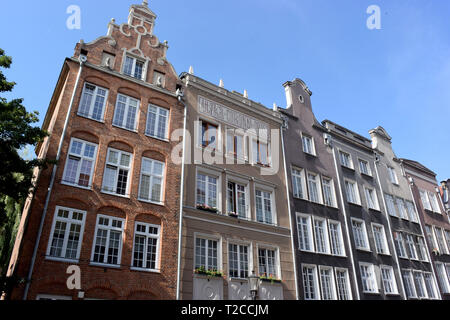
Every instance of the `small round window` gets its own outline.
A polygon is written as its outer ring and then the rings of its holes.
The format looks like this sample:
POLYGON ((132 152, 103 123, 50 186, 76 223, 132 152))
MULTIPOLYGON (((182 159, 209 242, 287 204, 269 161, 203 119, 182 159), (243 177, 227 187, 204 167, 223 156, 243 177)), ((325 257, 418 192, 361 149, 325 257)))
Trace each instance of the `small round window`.
POLYGON ((304 103, 305 101, 304 97, 302 96, 304 95, 299 95, 299 97, 298 98, 301 103, 304 103))

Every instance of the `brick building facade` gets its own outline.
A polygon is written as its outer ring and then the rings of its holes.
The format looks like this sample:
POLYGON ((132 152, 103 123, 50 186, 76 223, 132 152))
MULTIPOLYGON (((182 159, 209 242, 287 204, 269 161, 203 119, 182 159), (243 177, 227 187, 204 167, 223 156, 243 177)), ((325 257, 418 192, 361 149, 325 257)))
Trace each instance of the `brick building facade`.
POLYGON ((155 15, 145 4, 131 6, 128 23, 117 25, 113 19, 108 26, 108 34, 90 43, 78 42, 73 57, 65 60, 43 127, 51 135, 36 149, 39 156, 59 160, 56 166, 40 172, 35 197, 27 201, 8 274, 27 279, 26 283, 12 290, 11 299, 61 298, 70 299, 174 299, 176 295, 177 244, 181 166, 171 163, 171 151, 178 143, 169 141, 170 132, 183 126, 184 110, 176 95, 178 76, 166 58, 167 43, 161 43, 153 33, 155 15), (81 268, 81 290, 69 290, 65 282, 69 276, 66 271, 71 264, 81 268))

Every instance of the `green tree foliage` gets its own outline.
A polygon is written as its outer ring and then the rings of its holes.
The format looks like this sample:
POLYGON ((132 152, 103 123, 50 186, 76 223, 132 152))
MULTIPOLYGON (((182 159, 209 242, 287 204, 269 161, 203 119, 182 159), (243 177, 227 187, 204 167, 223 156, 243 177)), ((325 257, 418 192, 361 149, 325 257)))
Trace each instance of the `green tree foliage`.
POLYGON ((6 274, 9 262, 9 259, 11 255, 20 222, 21 214, 23 206, 23 201, 19 203, 10 197, 6 196, 2 196, 0 200, 4 205, 6 213, 6 222, 0 229, 0 267, 1 273, 6 274))

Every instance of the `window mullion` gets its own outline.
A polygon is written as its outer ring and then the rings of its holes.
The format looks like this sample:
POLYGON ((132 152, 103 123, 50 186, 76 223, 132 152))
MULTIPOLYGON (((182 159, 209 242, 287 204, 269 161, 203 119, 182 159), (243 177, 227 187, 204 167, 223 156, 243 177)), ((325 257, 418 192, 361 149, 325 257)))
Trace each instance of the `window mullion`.
POLYGON ((103 262, 104 264, 108 264, 108 256, 110 240, 110 234, 111 230, 109 224, 113 223, 112 222, 111 219, 108 224, 107 230, 107 236, 105 246, 105 252, 103 262))

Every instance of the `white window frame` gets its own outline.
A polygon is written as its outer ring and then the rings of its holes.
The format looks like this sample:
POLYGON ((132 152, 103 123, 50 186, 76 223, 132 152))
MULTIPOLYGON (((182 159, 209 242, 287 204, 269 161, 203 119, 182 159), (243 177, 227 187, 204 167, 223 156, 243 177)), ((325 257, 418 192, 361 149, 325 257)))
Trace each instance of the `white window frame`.
POLYGON ((139 201, 163 205, 164 194, 165 186, 166 164, 163 162, 156 160, 150 158, 142 157, 141 162, 141 168, 139 182, 138 199, 139 201), (150 177, 149 186, 149 192, 148 199, 144 199, 141 197, 142 185, 142 179, 144 175, 150 177), (161 188, 159 198, 160 199, 156 201, 152 200, 153 187, 154 183, 154 179, 161 179, 161 188), (154 165, 158 164, 162 166, 162 174, 160 175, 153 173, 154 165), (143 165, 144 161, 150 162, 151 170, 153 172, 143 172, 144 167, 143 165))
POLYGON ((417 253, 414 239, 414 235, 407 233, 405 233, 405 242, 408 249, 407 250, 408 257, 412 260, 418 260, 418 256, 417 253))
POLYGON ((412 270, 412 274, 414 282, 415 287, 416 295, 418 299, 428 299, 428 294, 427 289, 425 283, 424 275, 422 271, 416 270, 412 270), (423 295, 420 294, 420 289, 422 289, 423 293, 423 295), (418 279, 417 280, 417 276, 418 274, 420 278, 418 279), (418 284, 419 281, 419 286, 418 284))
POLYGON ((428 298, 431 299, 435 300, 439 299, 439 293, 438 295, 439 290, 437 285, 436 280, 432 272, 423 272, 424 279, 425 281, 428 298), (431 280, 430 286, 431 284, 434 295, 430 297, 430 293, 428 289, 427 282, 428 279, 431 280))
POLYGON ((234 241, 228 241, 227 245, 228 259, 228 277, 231 279, 246 279, 248 278, 243 278, 240 276, 242 271, 246 271, 245 270, 241 270, 241 255, 242 255, 241 251, 242 247, 247 247, 247 267, 248 265, 247 273, 247 277, 251 275, 251 271, 253 270, 253 252, 251 243, 236 241, 232 240, 234 241), (231 274, 231 265, 230 261, 231 257, 230 250, 230 245, 234 245, 238 246, 238 252, 237 257, 238 267, 237 272, 238 270, 239 276, 237 277, 232 277, 231 274))
POLYGON ((320 284, 321 300, 325 300, 324 297, 324 290, 321 272, 325 270, 329 272, 330 279, 329 282, 331 293, 331 299, 325 299, 328 300, 337 300, 337 293, 335 277, 332 267, 324 266, 319 266, 319 276, 320 284))
POLYGON ((154 272, 159 273, 160 271, 160 265, 161 261, 160 257, 161 239, 161 226, 159 225, 150 224, 136 221, 134 226, 133 245, 131 260, 131 270, 142 271, 154 272), (137 235, 145 237, 146 241, 144 246, 143 259, 143 265, 146 265, 147 261, 148 239, 151 238, 157 240, 156 246, 155 259, 155 269, 150 268, 138 267, 134 266, 134 259, 136 240, 137 235), (145 226, 147 231, 150 227, 159 230, 157 235, 148 232, 143 232, 137 231, 138 225, 145 226))
POLYGON ((372 223, 372 229, 375 245, 376 250, 378 254, 386 255, 390 255, 390 252, 388 243, 387 239, 384 225, 375 223, 372 223), (378 245, 377 244, 376 236, 375 227, 381 228, 381 239, 380 239, 382 247, 380 252, 378 245))
POLYGON ((405 294, 407 299, 416 299, 418 298, 415 286, 414 275, 412 270, 407 270, 403 269, 401 273, 402 273, 402 277, 404 286, 405 294), (407 282, 406 278, 409 278, 410 283, 408 283, 412 286, 410 288, 412 291, 410 296, 408 293, 407 286, 408 280, 407 282))
POLYGON ((368 207, 368 208, 373 210, 380 211, 380 208, 377 193, 375 189, 364 186, 364 191, 368 207), (373 197, 370 196, 373 195, 373 197))
POLYGON ((442 214, 440 207, 439 202, 435 193, 433 192, 428 192, 430 202, 432 209, 433 212, 440 214, 442 214))
POLYGON ((134 158, 132 153, 127 152, 120 150, 112 148, 108 148, 106 155, 105 167, 103 175, 102 192, 103 193, 125 198, 130 198, 130 191, 131 181, 133 178, 133 168, 134 158), (114 179, 114 191, 111 191, 105 188, 110 187, 105 185, 105 176, 106 170, 108 166, 115 167, 116 169, 116 173, 114 179), (125 192, 125 195, 117 193, 117 187, 120 169, 121 170, 127 171, 127 184, 125 192), (130 156, 130 162, 129 167, 125 167, 120 164, 122 155, 130 156), (117 163, 113 163, 109 161, 109 156, 111 151, 118 153, 118 159, 117 163))
POLYGON ((333 179, 323 176, 322 177, 322 183, 323 201, 324 205, 335 208, 337 208, 337 205, 335 188, 333 179), (326 190, 326 183, 323 181, 328 181, 329 183, 330 188, 331 204, 327 203, 326 197, 327 193, 325 190, 326 190))
POLYGON ((91 190, 92 188, 94 173, 96 165, 97 160, 98 148, 98 144, 93 143, 76 138, 72 138, 68 150, 62 179, 61 184, 70 186, 82 189, 91 190), (79 182, 72 183, 68 181, 65 181, 68 168, 69 161, 68 161, 71 156, 74 157, 79 158, 76 175, 76 181, 79 182), (88 186, 79 185, 81 170, 83 161, 91 161, 92 164, 90 173, 90 177, 89 181, 88 186), (83 145, 81 150, 80 155, 71 152, 74 142, 81 143, 83 145), (92 158, 84 156, 86 145, 88 145, 95 148, 94 154, 92 158))
POLYGON ((248 156, 247 152, 248 146, 247 147, 248 141, 247 136, 242 129, 238 129, 231 127, 226 127, 226 153, 227 157, 238 160, 243 161, 248 161, 248 156), (238 144, 235 141, 240 138, 241 140, 241 148, 238 148, 238 144), (233 140, 231 142, 232 146, 232 151, 230 148, 230 138, 233 140))
POLYGON ((410 221, 412 221, 418 223, 419 223, 417 212, 415 208, 415 206, 413 202, 411 201, 405 200, 405 203, 408 214, 410 221))
POLYGON ((393 235, 395 249, 399 258, 406 259, 408 259, 408 255, 405 247, 405 243, 404 238, 402 233, 403 232, 395 231, 393 235), (401 247, 401 251, 399 252, 396 245, 395 244, 396 240, 395 239, 395 234, 398 234, 401 247))
POLYGON ((367 233, 366 224, 364 220, 359 219, 355 218, 351 218, 352 231, 353 233, 355 248, 359 250, 366 251, 370 251, 370 246, 367 233), (355 228, 353 224, 355 222, 360 223, 361 225, 363 241, 365 242, 366 246, 364 247, 359 246, 357 243, 357 236, 355 232, 355 228))
POLYGON ((78 263, 80 257, 81 249, 83 242, 84 231, 87 213, 86 211, 70 208, 60 206, 56 206, 50 235, 47 247, 46 255, 46 259, 49 260, 78 263), (66 228, 64 234, 63 245, 61 249, 61 256, 51 256, 52 244, 54 237, 54 233, 57 222, 61 222, 66 223, 66 228), (80 231, 78 243, 77 248, 76 259, 65 258, 67 251, 67 247, 69 239, 70 233, 70 229, 72 225, 80 225, 80 231), (60 211, 66 211, 70 214, 68 218, 61 217, 57 216, 60 211), (75 213, 82 215, 82 220, 78 220, 73 218, 75 213))
POLYGON ((369 161, 363 160, 365 159, 358 158, 359 169, 361 174, 371 177, 373 177, 372 169, 371 169, 369 161), (362 169, 362 164, 365 164, 367 169, 367 172, 364 172, 362 169))
POLYGON ((240 211, 238 210, 239 206, 238 203, 237 194, 242 191, 237 191, 237 186, 244 187, 244 191, 245 207, 243 213, 239 212, 234 213, 239 215, 237 217, 245 219, 250 219, 251 214, 250 211, 250 192, 249 181, 245 180, 232 176, 226 176, 226 210, 229 215, 228 209, 229 203, 229 198, 228 191, 229 193, 229 188, 228 184, 230 183, 234 184, 233 196, 236 204, 236 211, 240 211))
POLYGON ((169 109, 152 104, 148 105, 146 125, 145 131, 145 135, 159 140, 168 141, 169 137, 168 136, 169 131, 170 109, 169 109), (167 112, 167 116, 165 118, 164 129, 164 137, 158 136, 158 134, 160 130, 161 119, 164 118, 161 111, 165 111, 167 112), (152 113, 155 115, 154 120, 155 118, 154 130, 155 134, 153 134, 149 131, 150 121, 150 114, 152 113), (150 111, 151 107, 156 109, 156 114, 150 111))
POLYGON ((319 300, 321 299, 320 292, 320 288, 318 276, 318 269, 316 265, 302 264, 302 279, 304 295, 304 299, 307 300, 319 300), (315 299, 307 298, 306 296, 305 275, 304 270, 305 268, 310 269, 312 269, 313 283, 312 293, 313 291, 316 298, 315 299))
POLYGON ((449 251, 448 253, 447 243, 444 232, 444 230, 445 229, 435 226, 432 227, 434 235, 437 245, 441 254, 445 254, 448 255, 449 251), (440 236, 440 237, 438 236, 439 234, 440 236))
POLYGON ((133 132, 137 132, 137 128, 139 123, 140 107, 140 100, 124 94, 118 93, 117 95, 113 118, 112 126, 120 128, 129 131, 133 132), (127 120, 130 110, 130 102, 135 100, 136 104, 136 111, 134 117, 134 121, 133 128, 127 128, 126 126, 127 120), (127 100, 125 102, 124 113, 123 118, 121 123, 116 122, 116 116, 118 108, 118 103, 124 103, 120 101, 119 97, 123 97, 127 100))
POLYGON ((255 216, 256 222, 266 224, 273 225, 278 225, 277 216, 275 198, 275 191, 273 188, 259 184, 255 184, 254 186, 255 216), (262 192, 262 196, 263 221, 258 221, 257 209, 257 205, 256 205, 258 197, 257 195, 257 191, 262 192), (270 194, 271 216, 271 220, 270 222, 266 220, 266 215, 267 213, 265 209, 264 202, 266 200, 264 196, 264 192, 270 194))
MULTIPOLYGON (((281 280, 281 271, 279 253, 279 248, 276 247, 259 244, 258 243, 256 247, 258 266, 258 273, 260 277, 265 275, 264 274, 260 274, 260 258, 259 251, 262 250, 270 251, 274 251, 274 267, 275 273, 273 274, 266 274, 266 276, 268 276, 272 275, 272 277, 276 279, 281 280)), ((267 267, 267 255, 266 257, 266 269, 267 267)))
POLYGON ((316 173, 308 171, 306 174, 307 180, 308 191, 309 197, 309 201, 319 204, 323 204, 322 188, 321 183, 320 175, 316 173), (316 185, 317 197, 318 197, 317 201, 313 201, 310 182, 314 182, 316 185), (310 179, 310 176, 314 176, 314 180, 310 179))
POLYGON ((387 169, 390 182, 395 185, 399 185, 398 177, 396 172, 395 168, 391 167, 392 166, 387 166, 387 169))
POLYGON ((200 233, 196 233, 195 232, 194 237, 193 247, 194 249, 193 268, 195 269, 198 267, 197 262, 197 239, 201 239, 206 241, 206 247, 205 251, 206 255, 205 257, 206 261, 206 266, 204 266, 206 270, 210 270, 211 271, 215 269, 209 266, 209 241, 212 241, 217 242, 217 270, 215 271, 222 271, 223 269, 222 258, 222 238, 216 236, 205 234, 200 233))
MULTIPOLYGON (((201 205, 205 205, 198 202, 198 178, 199 174, 216 179, 216 205, 218 212, 222 212, 222 175, 220 172, 211 170, 204 168, 197 168, 196 172, 195 181, 195 202, 196 206, 201 205)), ((208 179, 207 179, 205 187, 205 204, 209 206, 208 201, 209 196, 208 179)))
POLYGON ((393 195, 389 194, 386 193, 385 196, 387 211, 390 216, 395 217, 399 217, 397 210, 397 206, 396 203, 395 198, 393 195), (394 210, 394 212, 391 211, 394 210))
POLYGON ((401 198, 397 197, 395 197, 395 200, 400 218, 405 220, 409 220, 408 210, 405 203, 405 200, 401 198))
POLYGON ((341 222, 333 220, 328 220, 328 225, 330 244, 330 251, 332 255, 341 257, 345 257, 346 253, 344 241, 342 227, 341 222), (336 225, 337 227, 337 234, 338 232, 337 238, 339 242, 337 245, 336 243, 336 245, 341 252, 341 254, 339 254, 335 253, 333 248, 335 244, 334 238, 331 230, 330 225, 336 225))
POLYGON ((349 179, 344 179, 344 188, 346 196, 347 202, 351 204, 358 205, 360 206, 361 204, 361 200, 359 192, 359 188, 357 182, 349 179), (354 195, 356 199, 349 199, 351 198, 348 192, 351 190, 348 190, 347 185, 353 189, 354 195))
POLYGON ((313 219, 313 225, 315 244, 315 252, 321 254, 325 254, 330 255, 331 253, 330 242, 329 237, 328 224, 326 219, 314 216, 313 219), (323 240, 324 251, 319 251, 320 243, 319 244, 320 239, 317 232, 316 226, 316 222, 318 222, 322 224, 322 228, 323 240))
POLYGON ((316 156, 316 151, 314 137, 311 136, 302 132, 301 134, 302 142, 302 148, 303 152, 309 155, 316 156), (309 144, 304 142, 308 140, 311 151, 310 149, 309 151, 308 145, 309 144))
POLYGON ((292 179, 293 197, 299 199, 308 200, 308 191, 306 177, 306 173, 305 175, 306 170, 295 167, 292 167, 291 171, 292 179), (302 195, 302 197, 300 194, 296 194, 297 190, 295 189, 301 189, 302 195), (300 187, 298 184, 298 179, 300 179, 300 187), (300 172, 300 176, 295 172, 294 171, 300 172))
POLYGON ((362 286, 361 288, 364 293, 373 294, 377 294, 379 293, 379 289, 377 281, 377 275, 376 277, 375 267, 373 264, 360 262, 359 264, 360 268, 360 271, 362 286), (363 273, 363 267, 368 268, 367 270, 368 274, 368 277, 364 276, 363 273), (364 288, 364 284, 366 281, 366 285, 369 290, 365 289, 364 288))
POLYGON ((335 277, 336 281, 337 297, 340 301, 341 300, 339 296, 339 282, 337 273, 339 272, 345 274, 345 284, 348 296, 348 299, 345 300, 352 300, 353 298, 352 293, 349 276, 349 272, 348 269, 339 268, 335 268, 335 277))
POLYGON ((449 278, 447 274, 446 267, 444 263, 436 261, 435 263, 436 267, 436 271, 437 277, 441 287, 443 293, 450 293, 450 285, 449 278))
POLYGON ((90 264, 96 266, 100 266, 117 268, 121 268, 121 261, 122 255, 125 225, 126 221, 125 219, 119 218, 113 216, 101 215, 97 215, 95 230, 94 234, 92 251, 90 264), (106 262, 108 258, 108 251, 110 243, 110 231, 116 231, 121 233, 119 240, 119 244, 117 260, 118 264, 110 264, 106 262), (104 255, 103 262, 96 262, 94 261, 96 242, 98 231, 99 229, 103 229, 107 231, 107 236, 104 255), (108 226, 102 225, 100 227, 99 223, 101 218, 108 219, 108 226), (114 220, 120 222, 121 222, 121 228, 111 226, 114 220))
POLYGON ((341 166, 347 168, 354 170, 354 165, 353 161, 352 156, 351 154, 342 150, 339 150, 339 158, 341 166), (345 158, 345 162, 344 160, 345 158))
POLYGON ((141 58, 139 58, 135 56, 125 52, 124 57, 122 69, 122 74, 133 78, 136 79, 144 81, 146 80, 147 66, 147 61, 141 58), (131 74, 129 74, 125 73, 126 59, 129 58, 133 60, 132 71, 131 69, 131 74), (141 78, 139 78, 135 76, 137 60, 143 64, 142 69, 142 74, 141 78))
POLYGON ((313 229, 312 222, 312 216, 305 214, 296 213, 297 218, 296 223, 297 223, 298 241, 299 241, 298 246, 299 250, 305 252, 315 252, 315 245, 313 229), (307 244, 308 242, 310 248, 309 250, 305 249, 302 245, 302 241, 306 238, 304 234, 302 233, 306 230, 304 230, 302 225, 300 225, 299 219, 307 219, 306 223, 307 235, 307 244))
POLYGON ((85 82, 83 88, 77 112, 79 116, 86 118, 103 123, 104 123, 104 118, 106 106, 108 100, 109 90, 100 86, 94 84, 89 82, 85 82), (92 95, 90 104, 89 105, 87 113, 82 113, 80 110, 86 94, 87 86, 91 86, 95 87, 94 91, 92 95), (103 102, 101 115, 100 119, 93 118, 93 111, 95 106, 97 102, 97 97, 103 97, 103 102), (104 96, 99 95, 99 90, 106 91, 104 96))
POLYGON ((384 265, 380 265, 380 272, 381 280, 385 295, 399 295, 397 283, 395 276, 394 270, 392 266, 384 265), (390 286, 392 287, 393 291, 387 291, 386 286, 386 282, 390 281, 390 286), (390 279, 385 278, 384 273, 383 275, 383 270, 387 270, 388 271, 390 275, 390 279))

